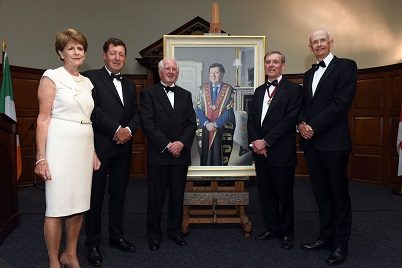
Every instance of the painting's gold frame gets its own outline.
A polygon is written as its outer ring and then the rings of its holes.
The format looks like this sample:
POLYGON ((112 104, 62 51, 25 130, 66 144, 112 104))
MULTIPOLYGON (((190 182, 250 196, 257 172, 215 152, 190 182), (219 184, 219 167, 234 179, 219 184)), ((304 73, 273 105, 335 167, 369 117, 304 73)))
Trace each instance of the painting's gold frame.
MULTIPOLYGON (((181 48, 212 48, 216 47, 223 48, 254 48, 254 88, 265 82, 264 64, 263 59, 265 52, 265 47, 266 41, 265 36, 232 36, 210 35, 163 35, 163 43, 164 57, 175 58, 175 50, 181 48)), ((189 177, 232 177, 255 176, 255 169, 253 164, 249 166, 190 166, 188 174, 189 177)))

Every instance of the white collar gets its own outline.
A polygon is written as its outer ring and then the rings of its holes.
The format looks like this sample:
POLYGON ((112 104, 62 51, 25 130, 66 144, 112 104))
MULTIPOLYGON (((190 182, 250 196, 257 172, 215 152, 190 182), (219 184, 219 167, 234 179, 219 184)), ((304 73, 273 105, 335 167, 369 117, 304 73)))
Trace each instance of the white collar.
MULTIPOLYGON (((328 66, 334 57, 334 56, 331 52, 322 60, 324 61, 326 66, 325 68, 328 67, 328 66)), ((317 63, 319 63, 318 60, 317 63)))
MULTIPOLYGON (((109 74, 110 76, 112 72, 105 66, 105 68, 109 74)), ((114 75, 119 75, 122 73, 120 72, 116 74, 114 75)))

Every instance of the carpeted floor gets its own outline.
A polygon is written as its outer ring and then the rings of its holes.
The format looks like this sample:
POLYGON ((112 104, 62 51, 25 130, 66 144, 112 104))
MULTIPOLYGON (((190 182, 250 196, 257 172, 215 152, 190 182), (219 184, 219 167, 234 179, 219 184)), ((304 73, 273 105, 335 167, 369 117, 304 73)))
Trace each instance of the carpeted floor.
MULTIPOLYGON (((308 180, 296 178, 295 189, 295 247, 291 250, 285 250, 281 248, 279 240, 257 241, 253 237, 264 230, 260 214, 256 186, 252 184, 247 189, 250 193, 250 204, 246 210, 253 226, 252 238, 245 238, 239 225, 234 224, 206 225, 191 225, 186 247, 179 247, 165 237, 158 252, 151 252, 147 246, 145 233, 146 187, 145 179, 130 180, 126 202, 125 217, 125 237, 136 245, 137 253, 124 253, 108 247, 106 207, 103 219, 103 243, 101 247, 104 259, 104 267, 272 267, 324 267, 329 251, 307 252, 300 249, 299 244, 316 238, 318 227, 317 210, 308 180)), ((349 256, 343 267, 402 267, 402 197, 392 195, 389 188, 376 185, 350 182, 353 213, 353 222, 352 235, 349 245, 349 256)), ((43 223, 45 206, 43 190, 39 189, 42 185, 31 187, 20 188, 18 192, 21 217, 20 225, 10 234, 0 246, 0 268, 23 267, 48 267, 46 248, 43 237, 43 223)), ((82 232, 79 243, 79 259, 82 267, 88 267, 84 245, 84 235, 82 232)))

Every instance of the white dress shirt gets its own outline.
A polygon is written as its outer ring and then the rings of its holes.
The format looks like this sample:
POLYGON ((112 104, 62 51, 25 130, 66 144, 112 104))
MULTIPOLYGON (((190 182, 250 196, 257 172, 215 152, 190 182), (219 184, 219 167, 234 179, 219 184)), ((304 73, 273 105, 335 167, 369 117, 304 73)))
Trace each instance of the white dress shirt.
MULTIPOLYGON (((270 99, 267 91, 266 90, 264 97, 262 110, 261 119, 261 127, 262 125, 269 107, 268 100, 270 99)), ((273 91, 274 91, 277 86, 275 86, 271 85, 268 90, 269 90, 269 94, 271 95, 273 91)), ((282 75, 280 75, 276 80, 278 81, 278 85, 282 78, 282 75)), ((272 82, 270 81, 268 80, 268 82, 272 82)), ((272 97, 273 99, 273 96, 272 97)), ((272 102, 272 99, 271 100, 272 102)))
MULTIPOLYGON (((165 88, 166 87, 168 86, 166 85, 162 82, 160 83, 163 85, 168 98, 171 104, 172 108, 174 108, 174 92, 171 91, 167 92, 165 88)), ((176 85, 174 84, 170 87, 174 87, 176 85)))
MULTIPOLYGON (((121 81, 115 78, 114 80, 113 78, 113 83, 115 86, 117 92, 124 107, 123 95, 122 90, 122 85, 121 81)), ((106 66, 105 67, 108 72, 110 76, 111 75, 111 71, 108 70, 106 66)), ((115 74, 117 75, 121 74, 119 73, 115 74)))
POLYGON ((319 68, 315 71, 312 83, 312 95, 314 96, 316 90, 319 82, 329 64, 334 57, 332 53, 331 53, 327 55, 327 57, 323 60, 325 63, 326 67, 323 67, 319 66, 319 68))

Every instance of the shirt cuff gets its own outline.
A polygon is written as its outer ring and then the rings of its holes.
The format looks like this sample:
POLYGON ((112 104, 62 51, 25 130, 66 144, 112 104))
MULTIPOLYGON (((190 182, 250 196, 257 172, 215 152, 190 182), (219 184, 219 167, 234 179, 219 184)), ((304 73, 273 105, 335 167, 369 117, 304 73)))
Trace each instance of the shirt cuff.
POLYGON ((270 146, 267 142, 267 140, 266 142, 264 138, 263 140, 264 142, 267 147, 271 147, 270 146))
POLYGON ((129 133, 130 131, 130 136, 132 136, 132 132, 130 128, 127 126, 124 128, 128 129, 129 133))
POLYGON ((119 130, 121 128, 120 124, 119 126, 115 132, 115 136, 116 134, 119 130))
POLYGON ((162 154, 168 147, 171 143, 170 141, 163 149, 160 153, 162 154))

